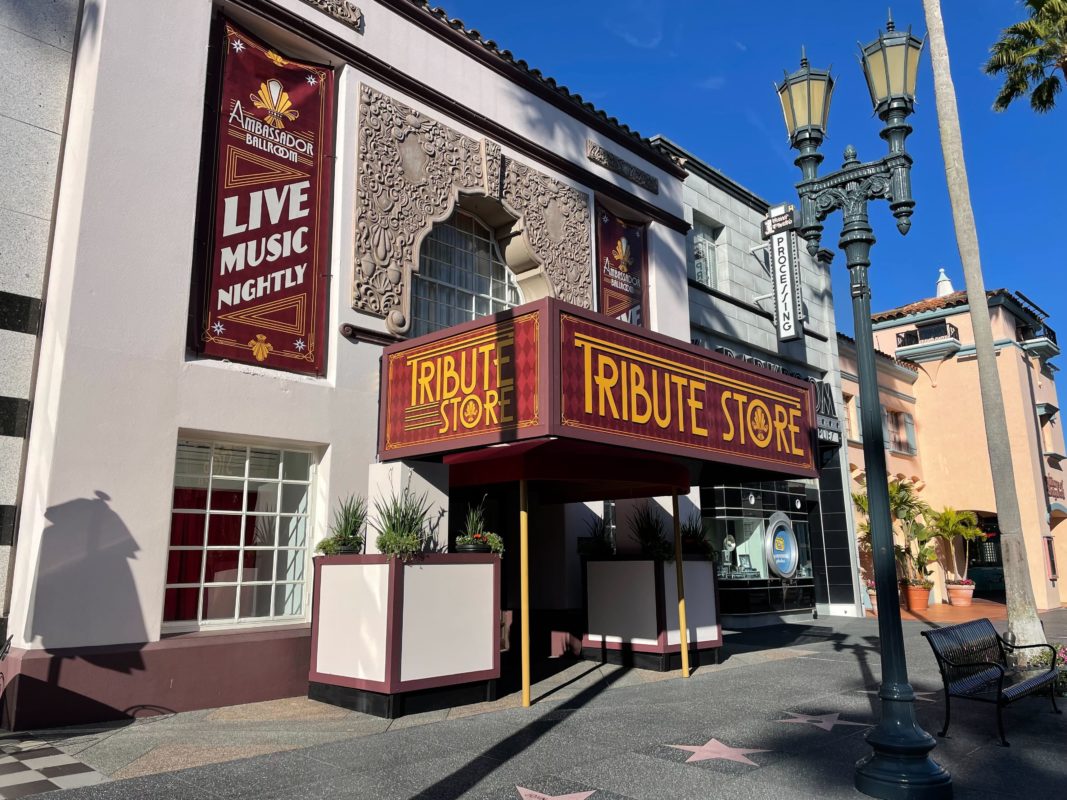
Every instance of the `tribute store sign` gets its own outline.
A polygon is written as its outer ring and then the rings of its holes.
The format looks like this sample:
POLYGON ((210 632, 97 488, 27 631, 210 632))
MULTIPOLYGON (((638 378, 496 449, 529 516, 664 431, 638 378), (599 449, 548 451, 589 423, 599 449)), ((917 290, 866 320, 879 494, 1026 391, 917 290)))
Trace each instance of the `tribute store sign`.
POLYGON ((756 370, 706 351, 549 298, 384 349, 379 454, 385 460, 545 436, 557 436, 787 472, 794 475, 815 476, 813 386, 808 382, 756 370))
POLYGON ((325 368, 325 330, 327 306, 333 130, 333 73, 330 68, 289 60, 227 21, 224 25, 221 100, 216 154, 214 235, 208 280, 202 352, 207 355, 301 373, 322 374, 325 368))

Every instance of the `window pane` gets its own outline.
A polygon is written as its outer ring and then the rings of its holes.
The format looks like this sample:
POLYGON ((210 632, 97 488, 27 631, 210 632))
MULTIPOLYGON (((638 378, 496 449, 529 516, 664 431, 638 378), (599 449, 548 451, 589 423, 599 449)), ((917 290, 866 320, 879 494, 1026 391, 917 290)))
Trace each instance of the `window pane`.
POLYGON ((253 448, 250 453, 249 470, 249 478, 268 478, 277 479, 279 474, 279 468, 281 460, 281 455, 279 451, 253 448))
POLYGON ((287 451, 284 457, 284 471, 283 476, 285 480, 301 480, 305 481, 309 480, 310 474, 310 454, 297 452, 287 451))
POLYGON ((274 515, 268 516, 246 516, 245 521, 245 546, 252 546, 261 547, 266 546, 273 547, 275 543, 275 527, 278 521, 274 515))
MULTIPOLYGON (((166 582, 170 584, 195 584, 199 585, 201 577, 201 569, 203 557, 203 551, 199 550, 190 551, 172 550, 169 555, 166 582)), ((193 606, 195 612, 195 600, 193 606)))
POLYGON ((232 476, 243 477, 245 473, 246 447, 216 446, 214 450, 212 473, 218 476, 232 476))
POLYGON ((224 550, 214 551, 210 550, 206 552, 205 583, 237 582, 240 550, 224 550))
POLYGON ((279 484, 275 482, 262 482, 249 480, 248 484, 247 501, 246 511, 250 513, 271 513, 277 510, 279 484))
POLYGON ((277 567, 276 576, 277 580, 296 581, 303 581, 305 577, 306 554, 304 549, 298 550, 279 550, 277 556, 277 567))
POLYGON ((202 514, 174 513, 171 517, 171 530, 170 545, 175 546, 202 546, 204 542, 206 515, 202 514))
POLYGON ((199 601, 199 588, 182 588, 180 589, 166 589, 163 618, 164 622, 197 620, 197 605, 199 601))
POLYGON ((308 486, 299 484, 282 484, 282 493, 281 512, 288 514, 297 513, 304 514, 308 514, 308 486))
POLYGON ((214 479, 212 483, 211 492, 211 502, 210 506, 212 510, 238 511, 242 510, 244 482, 239 480, 214 479))
POLYGON ((274 567, 275 550, 245 550, 244 553, 241 578, 243 582, 258 582, 271 581, 274 567))
POLYGON ((214 547, 238 547, 241 542, 242 517, 238 515, 213 515, 208 518, 208 536, 207 545, 214 547))
POLYGON ((207 509, 208 481, 207 477, 197 478, 186 476, 176 476, 173 499, 173 509, 207 509))
POLYGON ((303 584, 278 584, 275 589, 275 601, 274 616, 295 616, 303 613, 303 584))
POLYGON ((206 443, 186 443, 178 443, 175 474, 177 475, 206 477, 210 473, 211 445, 206 443))
POLYGON ((270 617, 271 613, 271 601, 273 590, 273 585, 245 587, 241 588, 241 600, 240 617, 245 618, 270 617))
POLYGON ((215 587, 203 589, 203 602, 202 617, 206 620, 233 619, 235 615, 235 608, 237 593, 237 587, 215 587))
POLYGON ((283 547, 305 547, 306 523, 306 518, 302 517, 279 517, 279 531, 278 546, 283 547))

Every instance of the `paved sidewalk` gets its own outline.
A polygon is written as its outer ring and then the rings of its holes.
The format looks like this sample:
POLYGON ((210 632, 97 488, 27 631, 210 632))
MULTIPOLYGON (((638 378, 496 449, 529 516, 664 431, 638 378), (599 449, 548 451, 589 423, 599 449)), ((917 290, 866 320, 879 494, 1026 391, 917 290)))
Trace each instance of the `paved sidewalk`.
MULTIPOLYGON (((878 662, 875 620, 836 620, 728 635, 724 664, 700 669, 689 679, 577 662, 540 689, 541 701, 528 711, 517 707, 510 696, 492 704, 387 721, 300 700, 174 715, 123 727, 37 735, 112 778, 130 777, 54 795, 61 800, 139 798, 421 798, 489 800, 553 797, 600 800, 655 798, 861 797, 852 787, 853 763, 869 750, 862 737, 878 717, 878 662), (198 762, 211 750, 213 761, 244 754, 254 757, 148 775, 198 762)), ((1010 749, 998 746, 993 708, 980 703, 956 703, 950 737, 939 741, 933 755, 953 773, 957 797, 975 800, 1058 795, 1067 777, 1067 716, 1053 716, 1047 696, 1023 700, 1005 712, 1010 749)), ((905 634, 920 723, 927 731, 939 730, 943 707, 936 665, 919 633, 927 624, 907 621, 905 634)), ((1050 638, 1067 638, 1067 610, 1044 615, 1050 638)))

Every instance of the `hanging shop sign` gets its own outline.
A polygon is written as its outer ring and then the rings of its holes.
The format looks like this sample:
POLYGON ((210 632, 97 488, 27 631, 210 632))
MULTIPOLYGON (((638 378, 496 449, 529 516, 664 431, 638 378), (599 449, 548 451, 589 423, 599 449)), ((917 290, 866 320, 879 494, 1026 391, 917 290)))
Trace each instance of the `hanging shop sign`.
POLYGON ((289 60, 228 21, 223 26, 222 84, 215 177, 215 216, 202 345, 203 354, 289 371, 321 375, 325 370, 325 334, 329 265, 330 205, 333 153, 333 71, 328 67, 289 60))
POLYGON ((815 475, 813 452, 814 422, 813 390, 809 382, 776 375, 552 299, 546 299, 441 332, 388 347, 384 351, 381 407, 380 456, 385 460, 545 436, 565 437, 808 476, 815 475))
POLYGON ((1050 477, 1046 477, 1046 485, 1048 497, 1051 499, 1065 499, 1064 482, 1062 481, 1056 480, 1050 477))
POLYGON ((769 216, 763 220, 762 231, 764 238, 769 240, 769 255, 775 300, 775 323, 779 341, 790 341, 803 337, 801 285, 800 281, 798 239, 795 229, 795 211, 793 206, 787 205, 771 209, 769 216))
POLYGON ((597 259, 599 282, 599 310, 607 316, 639 325, 645 325, 647 286, 647 224, 624 221, 598 204, 597 209, 597 259))
POLYGON ((787 515, 781 512, 777 512, 768 519, 765 529, 765 555, 768 566, 772 572, 782 578, 792 578, 796 572, 799 561, 799 545, 790 520, 787 515))

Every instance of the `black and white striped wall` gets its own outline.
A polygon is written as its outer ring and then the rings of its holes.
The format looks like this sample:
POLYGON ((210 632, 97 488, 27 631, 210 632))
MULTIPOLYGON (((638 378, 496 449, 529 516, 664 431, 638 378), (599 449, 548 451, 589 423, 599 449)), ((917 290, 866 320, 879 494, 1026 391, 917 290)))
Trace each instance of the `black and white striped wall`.
POLYGON ((0 3, 0 97, 4 98, 0 121, 0 174, 4 174, 4 190, 0 195, 0 596, 3 618, 7 617, 10 588, 10 567, 17 530, 20 497, 38 354, 37 338, 42 317, 58 175, 60 164, 73 54, 82 4, 81 0, 5 0, 0 3))

